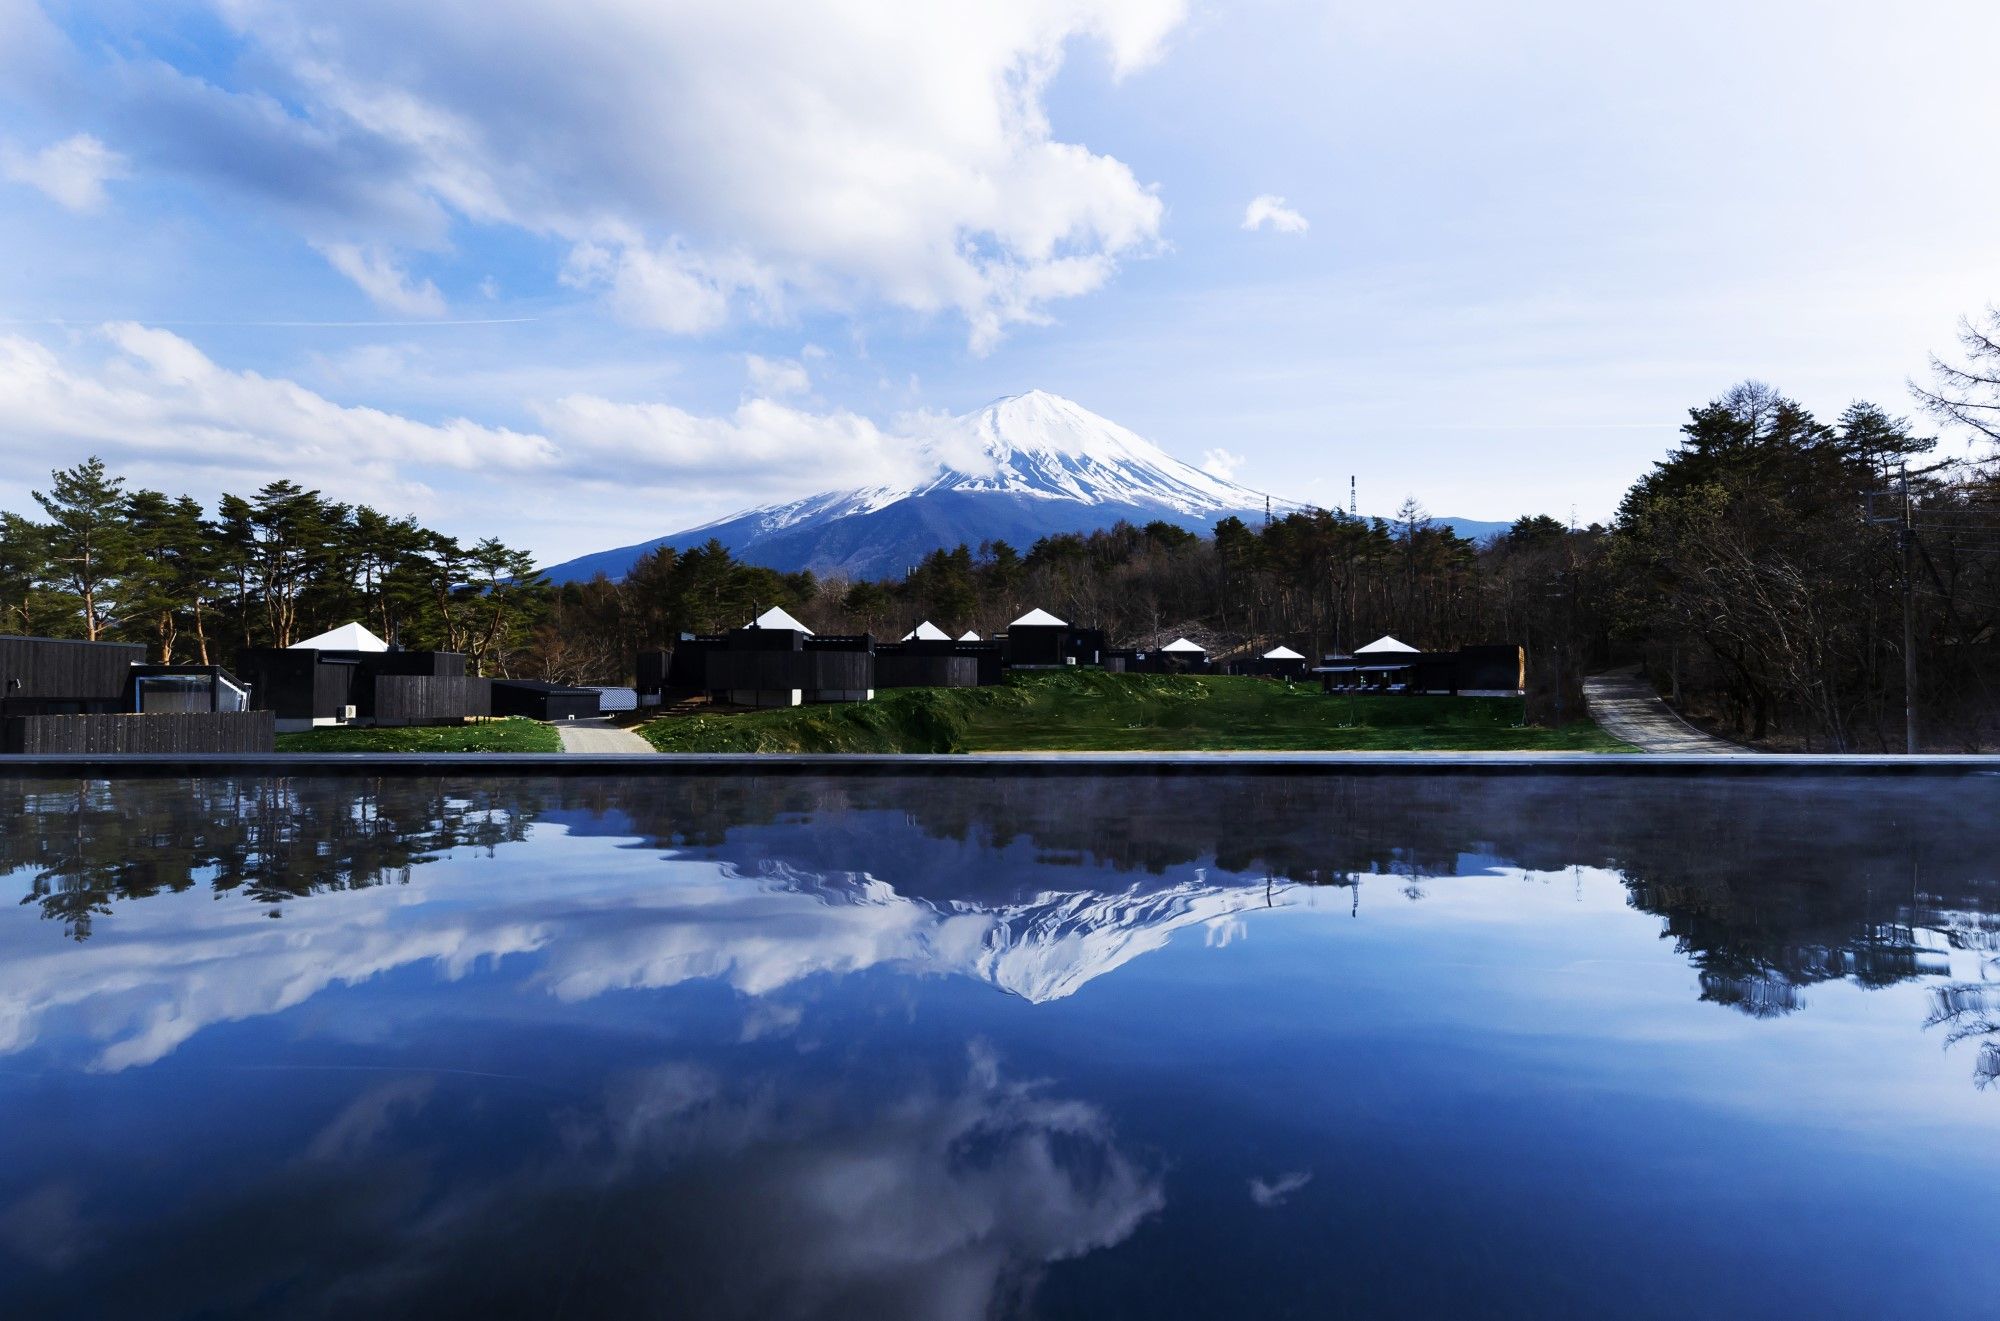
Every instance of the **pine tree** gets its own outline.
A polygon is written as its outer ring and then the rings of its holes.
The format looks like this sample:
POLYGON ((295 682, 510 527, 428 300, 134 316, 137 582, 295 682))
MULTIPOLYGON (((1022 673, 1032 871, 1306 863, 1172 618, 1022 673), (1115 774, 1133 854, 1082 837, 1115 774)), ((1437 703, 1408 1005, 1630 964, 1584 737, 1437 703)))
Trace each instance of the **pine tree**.
POLYGON ((84 637, 95 642, 108 632, 116 614, 115 594, 132 564, 133 538, 120 478, 108 476, 103 461, 94 455, 75 467, 51 473, 51 491, 31 493, 50 519, 46 531, 51 579, 59 586, 74 593, 80 604, 84 637))

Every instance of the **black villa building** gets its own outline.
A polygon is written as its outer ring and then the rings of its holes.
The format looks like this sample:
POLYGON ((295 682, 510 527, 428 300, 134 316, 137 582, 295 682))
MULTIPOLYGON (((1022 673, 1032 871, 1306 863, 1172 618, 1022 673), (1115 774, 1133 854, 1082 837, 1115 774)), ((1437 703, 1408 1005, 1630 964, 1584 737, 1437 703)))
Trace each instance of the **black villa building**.
POLYGON ((1451 652, 1423 652, 1387 635, 1347 656, 1329 656, 1315 669, 1329 693, 1370 693, 1475 696, 1520 696, 1525 690, 1525 652, 1517 645, 1502 644, 1467 646, 1451 652))
POLYGON ((392 647, 358 624, 349 624, 285 648, 249 648, 239 653, 237 669, 250 682, 255 708, 273 712, 279 729, 294 730, 333 724, 394 725, 452 723, 493 714, 490 680, 468 674, 468 657, 458 652, 404 650, 392 647))
POLYGON ((876 687, 876 645, 872 635, 818 636, 783 609, 773 607, 743 628, 718 636, 683 635, 671 652, 640 655, 638 663, 638 686, 643 700, 660 701, 703 694, 718 704, 757 707, 795 706, 807 703, 870 701, 876 687))
POLYGON ((212 665, 156 665, 146 663, 146 648, 137 644, 0 636, 0 753, 140 753, 259 752, 272 750, 275 725, 270 715, 252 709, 252 689, 223 667, 212 665))

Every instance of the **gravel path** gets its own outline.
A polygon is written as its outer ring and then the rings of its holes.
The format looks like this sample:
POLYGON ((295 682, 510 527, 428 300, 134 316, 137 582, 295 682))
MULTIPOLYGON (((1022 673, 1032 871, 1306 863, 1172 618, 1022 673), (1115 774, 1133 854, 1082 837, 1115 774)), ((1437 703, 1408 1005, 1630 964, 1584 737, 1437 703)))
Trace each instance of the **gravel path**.
POLYGON ((635 732, 613 726, 605 719, 565 722, 557 726, 564 753, 597 754, 618 754, 653 753, 653 747, 635 732))
POLYGON ((1635 668, 1590 676, 1584 680, 1584 700, 1594 721, 1607 733, 1645 751, 1655 753, 1743 753, 1747 750, 1697 729, 1672 710, 1635 668))

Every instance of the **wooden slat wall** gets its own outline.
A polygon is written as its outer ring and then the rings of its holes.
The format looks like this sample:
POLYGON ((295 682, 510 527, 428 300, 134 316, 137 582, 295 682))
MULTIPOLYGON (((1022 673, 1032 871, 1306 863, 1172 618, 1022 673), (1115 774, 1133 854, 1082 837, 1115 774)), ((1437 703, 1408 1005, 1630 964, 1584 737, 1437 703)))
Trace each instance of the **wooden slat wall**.
POLYGON ((0 720, 0 752, 33 754, 202 753, 261 753, 274 751, 275 716, 266 710, 234 713, 172 713, 133 715, 67 715, 8 717, 0 720))
POLYGON ((0 637, 0 688, 9 680, 20 681, 10 695, 20 698, 50 697, 119 700, 124 696, 131 665, 146 661, 146 649, 138 644, 100 643, 7 636, 0 637))
POLYGON ((895 654, 878 652, 875 658, 875 688, 880 689, 919 687, 976 687, 979 682, 979 661, 973 656, 926 654, 895 654))
POLYGON ((373 714, 378 723, 421 723, 491 715, 491 681, 484 678, 461 676, 378 675, 373 682, 373 714))

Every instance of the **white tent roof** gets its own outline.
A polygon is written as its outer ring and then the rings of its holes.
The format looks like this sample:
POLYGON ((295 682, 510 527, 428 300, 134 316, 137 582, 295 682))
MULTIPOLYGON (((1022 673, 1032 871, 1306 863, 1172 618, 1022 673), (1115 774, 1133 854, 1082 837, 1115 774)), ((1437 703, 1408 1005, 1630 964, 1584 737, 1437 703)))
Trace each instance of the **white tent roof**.
POLYGON ((796 631, 810 636, 813 632, 781 608, 774 607, 756 618, 749 627, 760 629, 796 631))
POLYGON ((1355 655, 1392 653, 1418 654, 1418 649, 1410 646, 1389 635, 1385 635, 1375 641, 1356 649, 1355 655))
POLYGON ((1161 652, 1184 653, 1200 653, 1205 654, 1206 649, 1182 637, 1160 648, 1161 652))
POLYGON ((969 630, 956 640, 963 642, 978 642, 983 640, 979 634, 974 631, 969 630))
POLYGON ((1066 622, 1041 609, 1037 608, 1013 621, 1010 627, 1067 627, 1066 622))
POLYGON ((1302 654, 1288 647, 1282 645, 1263 654, 1262 659, 1269 660, 1298 660, 1305 659, 1302 654))
POLYGON ((918 625, 915 629, 903 636, 902 641, 917 640, 931 641, 950 640, 948 634, 927 620, 918 625))
POLYGON ((386 652, 389 648, 385 641, 357 622, 352 622, 291 645, 291 649, 334 650, 369 652, 386 652))

